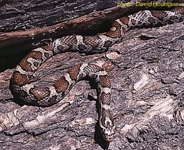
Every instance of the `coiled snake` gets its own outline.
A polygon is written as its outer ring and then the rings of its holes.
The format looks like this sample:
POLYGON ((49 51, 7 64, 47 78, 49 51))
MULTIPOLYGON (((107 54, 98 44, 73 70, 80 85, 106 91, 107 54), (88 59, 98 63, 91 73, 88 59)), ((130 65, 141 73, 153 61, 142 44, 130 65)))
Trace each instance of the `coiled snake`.
POLYGON ((82 63, 74 66, 69 69, 65 74, 65 75, 58 80, 56 80, 52 86, 43 87, 43 85, 36 84, 29 79, 35 78, 34 73, 40 66, 43 63, 54 55, 69 50, 78 51, 86 53, 91 52, 102 52, 106 50, 121 39, 126 31, 132 28, 144 26, 148 26, 163 25, 169 23, 181 21, 183 18, 184 11, 184 7, 177 7, 169 11, 164 11, 146 10, 140 11, 132 15, 127 16, 117 19, 112 23, 112 27, 109 31, 104 33, 100 33, 94 36, 90 36, 72 35, 62 37, 51 42, 47 45, 32 50, 28 55, 24 57, 16 67, 12 77, 12 85, 13 89, 18 95, 21 99, 31 104, 35 104, 41 106, 47 106, 52 105, 56 103, 61 100, 78 81, 83 79, 84 77, 88 77, 94 79, 98 84, 98 97, 100 106, 99 117, 99 124, 103 136, 106 141, 112 141, 115 133, 115 127, 113 119, 111 113, 110 109, 111 99, 111 82, 106 71, 103 68, 103 64, 98 61, 87 63, 82 63))

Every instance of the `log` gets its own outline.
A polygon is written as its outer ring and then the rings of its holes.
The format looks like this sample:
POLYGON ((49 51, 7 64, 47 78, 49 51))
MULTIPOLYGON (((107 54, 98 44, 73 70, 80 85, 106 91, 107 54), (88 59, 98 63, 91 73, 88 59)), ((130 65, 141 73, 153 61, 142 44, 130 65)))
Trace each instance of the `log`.
POLYGON ((91 1, 87 2, 89 4, 84 6, 84 3, 67 1, 64 2, 60 0, 52 1, 51 0, 45 1, 35 1, 16 1, 12 3, 8 1, 3 1, 0 6, 0 19, 1 23, 0 28, 0 72, 8 68, 13 68, 31 49, 35 48, 42 39, 50 38, 55 39, 62 36, 72 34, 85 34, 89 35, 94 34, 98 32, 103 32, 109 29, 111 21, 120 16, 129 12, 137 10, 133 7, 116 7, 116 1, 102 2, 104 1, 95 2, 91 1), (76 9, 71 11, 72 7, 76 9), (15 55, 19 57, 14 58, 15 55), (101 25, 99 28, 99 23, 101 25), (104 10, 100 10, 103 8, 104 10))

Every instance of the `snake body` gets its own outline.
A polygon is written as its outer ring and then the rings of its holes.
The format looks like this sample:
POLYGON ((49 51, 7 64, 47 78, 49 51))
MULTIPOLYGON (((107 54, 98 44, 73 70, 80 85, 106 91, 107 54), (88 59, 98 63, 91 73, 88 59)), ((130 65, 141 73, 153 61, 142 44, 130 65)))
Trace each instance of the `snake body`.
POLYGON ((98 61, 78 64, 70 68, 61 78, 57 80, 50 86, 44 86, 36 83, 30 80, 35 78, 34 73, 40 66, 43 63, 54 55, 63 52, 70 50, 74 51, 78 51, 86 53, 93 52, 102 52, 106 50, 114 44, 122 39, 123 36, 126 31, 132 28, 146 26, 164 25, 164 24, 181 21, 183 19, 184 9, 183 7, 178 7, 168 11, 164 11, 146 10, 140 11, 134 14, 117 19, 112 23, 112 26, 109 31, 104 33, 100 33, 94 36, 71 35, 67 36, 54 40, 48 44, 38 48, 34 49, 28 54, 24 57, 16 67, 11 80, 13 89, 18 95, 21 99, 31 104, 35 104, 39 106, 49 106, 54 104, 61 100, 70 90, 74 85, 76 83, 86 77, 94 79, 98 84, 98 97, 100 106, 99 107, 99 125, 103 136, 106 141, 112 141, 115 133, 115 128, 114 121, 112 117, 110 109, 111 99, 111 82, 107 73, 103 68, 104 64, 98 61))

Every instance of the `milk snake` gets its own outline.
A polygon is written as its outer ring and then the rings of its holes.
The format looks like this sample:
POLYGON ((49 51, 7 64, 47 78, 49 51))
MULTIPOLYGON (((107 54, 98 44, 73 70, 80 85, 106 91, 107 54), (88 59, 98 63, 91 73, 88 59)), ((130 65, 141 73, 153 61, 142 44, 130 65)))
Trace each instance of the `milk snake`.
POLYGON ((84 77, 88 77, 93 79, 97 82, 98 86, 99 112, 99 125, 104 139, 109 142, 113 140, 115 132, 115 127, 113 119, 111 113, 110 109, 111 99, 111 82, 106 71, 103 69, 103 65, 100 61, 96 61, 87 63, 83 63, 73 66, 59 79, 54 82, 52 86, 44 86, 31 81, 29 80, 35 78, 34 73, 40 66, 43 63, 54 55, 59 53, 64 52, 69 50, 82 52, 86 53, 91 52, 101 52, 105 51, 114 44, 122 39, 123 36, 126 31, 132 28, 145 26, 150 27, 148 26, 164 25, 168 23, 183 21, 184 7, 177 7, 169 11, 142 10, 134 14, 117 19, 112 23, 112 26, 109 31, 104 33, 100 33, 94 36, 71 35, 62 37, 54 40, 45 46, 34 49, 28 54, 24 57, 16 67, 11 80, 13 89, 16 94, 23 100, 31 104, 35 104, 39 106, 49 106, 54 104, 61 100, 80 79, 81 81, 84 77))

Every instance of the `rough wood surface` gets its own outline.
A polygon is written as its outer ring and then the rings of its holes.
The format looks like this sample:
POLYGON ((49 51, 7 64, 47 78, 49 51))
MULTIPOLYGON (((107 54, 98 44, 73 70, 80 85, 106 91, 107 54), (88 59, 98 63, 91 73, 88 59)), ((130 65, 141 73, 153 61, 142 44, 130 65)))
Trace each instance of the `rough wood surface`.
POLYGON ((38 1, 32 0, 8 0, 4 1, 0 1, 0 6, 1 4, 0 10, 1 14, 0 15, 0 19, 1 23, 0 28, 0 32, 7 32, 20 30, 31 29, 31 28, 49 26, 74 18, 96 11, 103 10, 111 7, 116 6, 117 1, 115 0, 106 0, 108 1, 98 0, 93 1, 91 0, 76 0, 78 1, 70 0, 36 0, 38 1))
MULTIPOLYGON (((103 141, 97 125, 97 121, 96 98, 97 100, 96 85, 91 81, 81 81, 75 85, 71 91, 64 99, 69 103, 58 103, 50 107, 41 107, 22 105, 21 100, 12 96, 10 85, 10 79, 14 69, 7 69, 0 73, 0 149, 29 150, 33 149, 56 150, 73 150, 77 149, 88 150, 100 150, 105 149, 114 150, 118 149, 123 150, 150 150, 154 149, 167 150, 183 150, 184 144, 184 103, 183 96, 184 74, 183 70, 184 62, 184 21, 161 27, 136 29, 132 29, 125 34, 123 41, 115 45, 107 52, 100 54, 87 55, 69 52, 56 55, 43 64, 36 73, 39 79, 46 84, 52 84, 54 80, 58 79, 70 66, 79 62, 87 62, 97 58, 105 59, 108 63, 107 70, 110 76, 112 84, 112 110, 115 121, 116 129, 116 137, 109 145, 103 141)), ((14 55, 12 57, 19 57, 14 55)))
POLYGON ((51 37, 55 38, 70 34, 79 33, 83 32, 83 33, 88 31, 88 35, 90 29, 92 30, 94 29, 96 25, 102 24, 103 21, 108 19, 112 21, 113 20, 114 20, 118 17, 122 16, 122 14, 127 14, 127 12, 133 11, 134 7, 128 7, 124 8, 118 7, 114 7, 104 11, 100 11, 83 16, 67 21, 50 26, 46 27, 38 28, 33 28, 25 31, 23 30, 18 31, 1 33, 0 36, 0 49, 1 49, 6 46, 6 47, 12 44, 17 44, 29 41, 29 42, 45 38, 51 37))
POLYGON ((94 34, 98 32, 103 32, 109 28, 110 22, 119 16, 135 10, 137 10, 132 7, 123 8, 119 8, 115 7, 117 2, 115 1, 96 1, 90 0, 83 3, 80 1, 67 1, 63 2, 62 0, 49 1, 51 0, 45 1, 40 0, 38 1, 26 1, 18 0, 13 2, 11 1, 3 1, 0 5, 0 22, 1 20, 0 29, 0 72, 8 68, 13 68, 27 52, 34 48, 35 44, 32 43, 37 43, 41 40, 47 38, 55 38, 70 34, 94 34), (37 9, 38 6, 43 9, 37 9), (102 24, 100 28, 98 24, 102 24), (55 4, 50 6, 50 3, 55 4), (105 10, 100 10, 102 9, 109 8, 105 10), (16 29, 15 26, 20 26, 16 29), (73 8, 73 11, 69 10, 73 8))
MULTIPOLYGON (((112 83, 112 95, 113 101, 112 106, 113 116, 115 120, 116 128, 116 138, 109 144, 109 149, 162 149, 178 149, 182 150, 184 133, 183 121, 184 117, 183 100, 183 85, 184 74, 183 76, 184 56, 183 51, 184 35, 182 31, 184 30, 184 22, 148 29, 135 29, 128 32, 122 42, 113 46, 110 52, 86 56, 82 56, 78 53, 67 53, 56 55, 41 67, 37 73, 41 80, 49 84, 54 80, 60 77, 63 71, 73 64, 79 61, 89 61, 98 57, 105 57, 109 62, 108 68, 112 83)), ((14 69, 10 69, 1 73, 0 88, 0 111, 1 149, 35 149, 91 149, 100 149, 104 148, 103 141, 97 128, 95 129, 97 119, 96 102, 96 93, 95 86, 87 81, 80 81, 65 98, 69 102, 64 104, 61 102, 51 107, 45 108, 41 108, 33 106, 20 106, 18 102, 14 101, 13 97, 9 89, 9 80, 14 69)))

